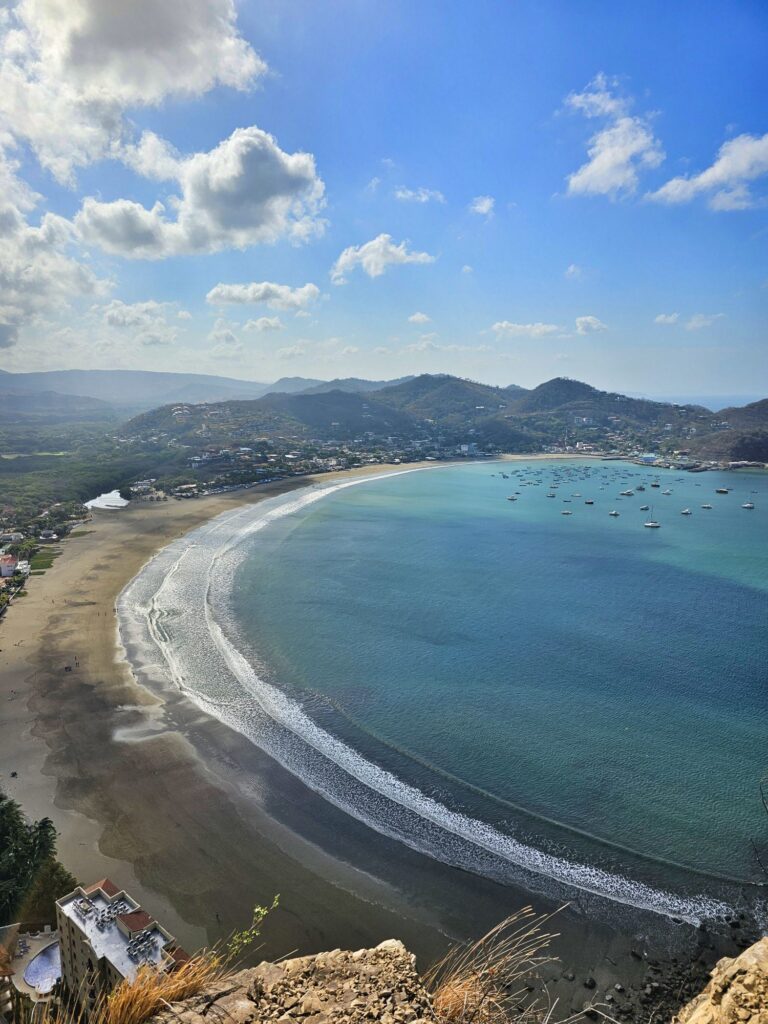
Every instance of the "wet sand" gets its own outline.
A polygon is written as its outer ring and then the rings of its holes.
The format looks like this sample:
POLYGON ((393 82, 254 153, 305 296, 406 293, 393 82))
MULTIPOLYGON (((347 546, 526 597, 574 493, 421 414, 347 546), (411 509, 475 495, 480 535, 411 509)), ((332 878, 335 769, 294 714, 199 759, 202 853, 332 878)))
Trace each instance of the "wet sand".
MULTIPOLYGON (((28 596, 15 602, 0 627, 0 788, 17 800, 30 817, 51 816, 59 832, 59 858, 84 884, 107 875, 138 897, 191 950, 249 924, 251 907, 281 893, 280 908, 266 923, 264 955, 271 957, 338 947, 355 948, 397 935, 427 963, 455 940, 476 936, 527 902, 546 912, 556 908, 546 900, 439 864, 367 828, 323 800, 238 734, 202 713, 179 694, 162 700, 137 685, 118 653, 114 604, 124 585, 160 547, 219 513, 312 482, 300 478, 252 490, 180 502, 134 504, 118 512, 96 512, 86 528, 67 540, 51 570, 29 581, 28 596)), ((646 952, 687 956, 697 949, 708 962, 716 953, 709 939, 648 914, 588 916, 576 904, 558 916, 560 968, 547 972, 566 1010, 611 989, 615 981, 638 987, 648 968, 646 952), (589 975, 597 980, 594 991, 582 987, 589 975)))

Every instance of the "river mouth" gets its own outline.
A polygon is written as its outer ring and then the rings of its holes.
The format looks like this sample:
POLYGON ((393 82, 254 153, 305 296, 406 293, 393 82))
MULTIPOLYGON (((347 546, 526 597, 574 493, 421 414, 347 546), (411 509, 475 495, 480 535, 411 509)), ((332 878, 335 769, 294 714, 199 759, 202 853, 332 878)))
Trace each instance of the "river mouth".
MULTIPOLYGON (((489 785, 471 772, 455 771, 440 749, 420 749, 411 739, 429 731, 415 721, 406 741, 385 727, 387 710, 371 701, 372 684, 346 665, 351 653, 369 661, 373 640, 353 646, 315 617, 320 603, 327 607, 330 622, 344 622, 350 589, 360 588, 350 544, 357 539, 348 528, 339 550, 328 546, 328 538, 340 535, 339 522, 355 520, 371 564, 385 574, 401 568, 370 554, 371 523, 392 527, 393 507, 409 509, 427 492, 433 504, 421 516, 434 530, 436 515, 444 532, 456 531, 444 494, 461 492, 459 517, 467 516, 462 502, 470 501, 477 521, 481 490, 493 503, 491 530, 501 528, 520 540, 526 520, 495 522, 498 508, 516 515, 528 488, 542 490, 556 472, 573 493, 593 483, 600 512, 606 513, 605 501, 597 473, 612 471, 577 463, 573 467, 521 466, 515 478, 510 464, 488 464, 384 477, 370 482, 314 488, 223 516, 161 552, 125 590, 119 602, 121 637, 138 672, 163 676, 202 708, 248 737, 323 797, 376 830, 453 866, 566 899, 573 890, 693 922, 722 917, 756 896, 749 875, 719 870, 718 853, 702 865, 669 855, 668 848, 652 856, 637 844, 552 813, 545 794, 520 780, 521 801, 509 786, 489 785), (333 690, 321 658, 323 648, 344 664, 343 676, 355 685, 333 690), (514 488, 522 491, 513 508, 504 500, 514 488), (318 560, 319 538, 325 538, 323 565, 318 560), (308 557, 314 569, 306 584, 308 557), (279 622, 292 623, 287 635, 279 622)), ((388 626, 392 650, 402 641, 403 623, 430 652, 444 645, 455 663, 455 632, 475 639, 479 633, 469 625, 440 636, 404 612, 390 616, 363 602, 362 619, 369 625, 377 614, 388 626)), ((724 588, 735 586, 719 563, 714 574, 724 588)), ((538 512, 526 527, 540 546, 538 512)), ((403 696, 403 714, 408 715, 419 692, 403 696)), ((395 516, 401 549, 408 528, 395 516)), ((551 691, 541 696, 550 709, 559 706, 551 691)), ((440 707, 464 711, 454 696, 440 707)), ((661 562, 666 569, 677 556, 674 550, 661 562)), ((515 665, 524 662, 520 645, 515 650, 515 665)), ((392 665, 394 676, 403 679, 402 665, 392 665)), ((611 472, 624 474, 642 471, 621 467, 611 472)), ((658 550, 653 552, 652 568, 658 572, 658 550)), ((437 731, 449 735, 444 717, 437 731)), ((495 707, 484 692, 485 709, 495 707)), ((703 585, 713 586, 711 571, 703 585)), ((490 629, 481 634, 487 647, 490 629)), ((382 594, 381 583, 369 591, 382 594)))

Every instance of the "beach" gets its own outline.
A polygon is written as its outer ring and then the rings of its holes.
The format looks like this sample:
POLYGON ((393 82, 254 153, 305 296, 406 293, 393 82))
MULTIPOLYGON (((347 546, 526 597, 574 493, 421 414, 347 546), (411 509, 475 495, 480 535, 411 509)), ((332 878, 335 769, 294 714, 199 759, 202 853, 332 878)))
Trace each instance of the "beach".
MULTIPOLYGON (((136 683, 118 651, 114 607, 122 588, 157 550, 220 513, 314 482, 300 477, 256 489, 178 502, 136 504, 119 511, 95 511, 90 522, 62 545, 62 554, 44 576, 30 579, 28 595, 14 604, 0 627, 0 787, 32 817, 51 816, 59 832, 59 858, 84 884, 107 875, 133 893, 191 950, 213 942, 250 923, 250 909, 280 893, 280 907, 264 927, 265 951, 270 957, 337 947, 358 948, 397 935, 426 963, 453 941, 479 934, 527 902, 546 912, 557 908, 524 892, 440 864, 368 829, 316 795, 240 735, 206 715, 180 695, 163 701, 136 683)), ((709 960, 717 952, 711 940, 688 929, 660 927, 656 915, 634 915, 624 930, 620 913, 614 925, 587 918, 572 906, 552 927, 563 936, 556 950, 564 965, 552 976, 570 1002, 587 975, 605 987, 615 978, 627 987, 642 978, 647 962, 628 953, 653 931, 662 954, 684 957, 690 947, 709 960)), ((357 475, 420 468, 411 466, 367 467, 357 475)), ((326 473, 316 480, 330 483, 336 475, 326 473)))

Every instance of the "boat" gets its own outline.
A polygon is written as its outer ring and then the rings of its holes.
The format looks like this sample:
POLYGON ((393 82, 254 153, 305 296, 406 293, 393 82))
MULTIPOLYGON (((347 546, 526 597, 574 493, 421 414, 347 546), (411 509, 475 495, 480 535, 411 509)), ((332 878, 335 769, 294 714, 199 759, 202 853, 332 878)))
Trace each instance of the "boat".
POLYGON ((661 486, 660 483, 656 482, 653 482, 649 485, 653 488, 658 488, 661 486))
POLYGON ((701 508, 706 510, 710 510, 714 507, 710 504, 703 504, 702 503, 701 508))
POLYGON ((670 495, 672 492, 672 490, 670 489, 666 489, 661 493, 664 495, 670 495))
POLYGON ((573 514, 571 510, 562 510, 561 513, 561 515, 571 515, 573 514))
POLYGON ((609 512, 609 516, 614 517, 618 517, 620 514, 617 510, 613 510, 609 512))
POLYGON ((517 497, 513 495, 512 496, 508 496, 507 500, 509 501, 513 501, 513 502, 517 500, 517 497))
POLYGON ((594 504, 594 500, 592 499, 586 499, 584 503, 586 504, 584 505, 592 505, 594 504))
POLYGON ((727 488, 717 488, 715 492, 717 494, 727 494, 729 493, 729 489, 727 488))
POLYGON ((623 497, 629 496, 633 496, 634 495, 634 491, 630 489, 623 491, 619 494, 623 497))
POLYGON ((690 509, 686 508, 686 509, 681 510, 681 515, 688 516, 692 515, 692 513, 690 509))
POLYGON ((753 509, 755 508, 754 503, 753 503, 749 501, 744 503, 740 506, 744 509, 753 509))
POLYGON ((637 491, 642 492, 646 489, 644 485, 640 484, 634 489, 637 491))
POLYGON ((548 498, 555 498, 557 494, 553 493, 549 493, 545 496, 548 498))
POLYGON ((644 506, 640 506, 640 510, 643 511, 648 511, 650 507, 649 505, 642 505, 644 506))
POLYGON ((653 519, 653 510, 651 507, 651 514, 649 519, 644 523, 644 527, 654 529, 660 528, 661 524, 653 519))

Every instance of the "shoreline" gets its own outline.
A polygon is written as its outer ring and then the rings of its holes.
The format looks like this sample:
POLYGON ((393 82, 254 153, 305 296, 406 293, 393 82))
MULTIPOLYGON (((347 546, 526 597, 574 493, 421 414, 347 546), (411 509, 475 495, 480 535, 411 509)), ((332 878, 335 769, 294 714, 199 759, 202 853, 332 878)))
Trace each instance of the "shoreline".
MULTIPOLYGON (((449 940, 480 934, 505 914, 529 902, 544 910, 556 909, 544 900, 437 863, 373 832, 322 800, 243 737, 205 715, 182 696, 163 704, 133 680, 128 664, 119 658, 114 610, 118 594, 152 556, 171 541, 218 515, 310 484, 454 464, 428 463, 369 467, 284 481, 263 487, 181 502, 96 513, 81 535, 68 538, 60 558, 11 610, 0 629, 3 716, 0 722, 0 785, 31 817, 52 816, 60 833, 59 858, 85 882, 108 875, 136 894, 189 949, 213 942, 246 923, 253 902, 268 903, 275 892, 283 892, 280 910, 268 920, 264 936, 270 955, 369 945, 392 936, 400 937, 425 962, 443 952, 449 940), (75 654, 80 666, 65 675, 62 668, 75 654), (285 820, 279 823, 273 810, 279 802, 285 820)), ((556 947, 567 973, 594 975, 600 985, 614 977, 626 985, 648 965, 629 956, 629 949, 653 931, 652 915, 629 933, 586 919, 575 906, 557 920, 563 937, 556 947)), ((708 938, 665 927, 660 944, 672 951, 711 943, 708 938)), ((503 461, 540 461, 558 456, 519 456, 503 461)))

